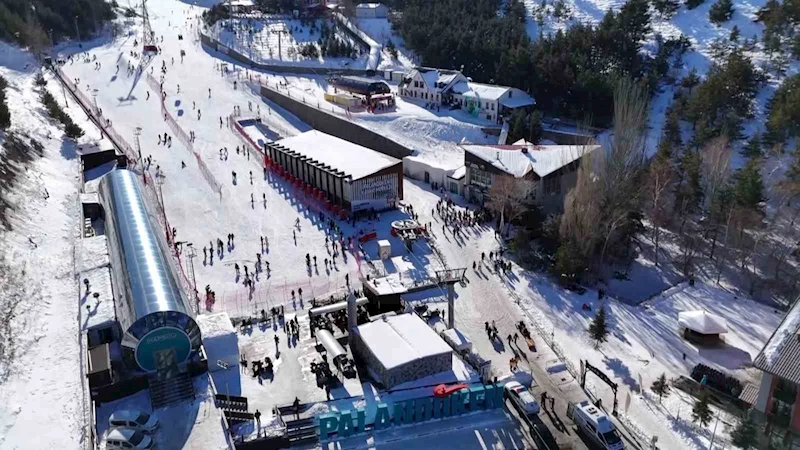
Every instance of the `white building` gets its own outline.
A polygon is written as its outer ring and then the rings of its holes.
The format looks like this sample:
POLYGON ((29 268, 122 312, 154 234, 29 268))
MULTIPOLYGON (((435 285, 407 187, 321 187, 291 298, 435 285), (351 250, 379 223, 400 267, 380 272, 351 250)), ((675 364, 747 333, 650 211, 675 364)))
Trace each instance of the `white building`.
POLYGON ((415 314, 401 314, 394 316, 387 316, 359 326, 353 330, 353 348, 366 363, 368 374, 387 388, 450 370, 453 366, 452 349, 440 336, 415 314))
POLYGON ((451 99, 451 103, 459 105, 466 111, 478 117, 497 121, 508 110, 535 105, 534 99, 525 92, 517 88, 464 81, 460 81, 451 87, 447 96, 451 99))
POLYGON ((449 90, 456 84, 460 82, 467 82, 467 79, 460 71, 422 67, 416 67, 407 73, 398 87, 398 94, 402 97, 420 100, 432 103, 436 105, 441 105, 443 98, 449 90))
POLYGON ((362 3, 357 5, 355 9, 356 17, 359 18, 373 19, 376 18, 387 18, 388 14, 388 7, 380 3, 362 3))

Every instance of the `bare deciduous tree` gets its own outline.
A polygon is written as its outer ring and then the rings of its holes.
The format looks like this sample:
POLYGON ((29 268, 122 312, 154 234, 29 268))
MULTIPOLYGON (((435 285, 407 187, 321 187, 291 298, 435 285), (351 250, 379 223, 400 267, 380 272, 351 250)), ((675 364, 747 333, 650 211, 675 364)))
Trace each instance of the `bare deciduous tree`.
POLYGON ((646 186, 651 220, 653 227, 653 241, 655 246, 654 259, 655 266, 659 266, 659 253, 661 228, 665 225, 669 218, 667 211, 667 195, 673 182, 674 176, 674 171, 671 163, 667 158, 657 157, 651 162, 648 174, 648 182, 646 186))
POLYGON ((731 175, 730 161, 731 155, 728 138, 723 136, 712 140, 704 148, 701 156, 702 160, 701 168, 702 172, 703 204, 703 210, 709 212, 709 227, 707 232, 713 234, 712 243, 709 256, 713 261, 720 226, 722 221, 726 221, 730 206, 725 198, 721 198, 720 191, 728 185, 731 175))
POLYGON ((562 240, 568 240, 574 243, 583 257, 587 258, 593 254, 600 236, 601 219, 600 202, 600 182, 593 174, 596 159, 600 158, 600 150, 597 155, 593 154, 585 157, 578 171, 576 185, 565 197, 564 204, 564 212, 561 219, 559 233, 562 240))
POLYGON ((640 210, 640 198, 641 190, 639 184, 646 160, 645 155, 646 131, 649 107, 648 95, 643 86, 627 78, 622 78, 615 87, 614 96, 614 133, 608 151, 603 157, 599 176, 603 184, 602 202, 603 220, 603 245, 600 256, 600 265, 602 266, 608 246, 616 230, 625 223, 632 213, 640 210))
POLYGON ((500 232, 503 232, 505 224, 511 222, 520 216, 530 208, 530 204, 535 185, 532 180, 525 178, 517 178, 510 176, 499 176, 495 178, 489 191, 486 205, 488 209, 500 215, 500 232))

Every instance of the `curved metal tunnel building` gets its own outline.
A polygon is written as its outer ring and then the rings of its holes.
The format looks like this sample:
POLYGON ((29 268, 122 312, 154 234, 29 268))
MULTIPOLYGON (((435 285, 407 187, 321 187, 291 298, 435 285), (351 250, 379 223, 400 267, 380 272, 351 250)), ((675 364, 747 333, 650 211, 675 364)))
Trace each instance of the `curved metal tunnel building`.
POLYGON ((123 332, 122 345, 123 358, 129 367, 147 372, 154 372, 157 368, 179 366, 197 356, 201 345, 201 333, 194 319, 190 304, 178 281, 163 231, 158 224, 158 219, 149 213, 140 180, 135 173, 128 170, 114 170, 105 175, 100 183, 99 194, 105 212, 106 228, 113 273, 112 281, 116 299, 117 315, 123 332))

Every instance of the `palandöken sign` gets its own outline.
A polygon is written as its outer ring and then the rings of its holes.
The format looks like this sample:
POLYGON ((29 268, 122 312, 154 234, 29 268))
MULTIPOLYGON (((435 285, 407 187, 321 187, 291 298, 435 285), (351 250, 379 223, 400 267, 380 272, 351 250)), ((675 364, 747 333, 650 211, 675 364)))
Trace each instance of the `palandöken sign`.
POLYGON ((348 437, 355 433, 363 432, 371 428, 375 430, 385 429, 395 426, 417 423, 435 419, 440 419, 459 416, 466 413, 500 408, 504 404, 503 391, 503 383, 497 384, 477 385, 457 391, 446 397, 427 397, 394 402, 391 415, 389 406, 385 403, 378 403, 374 419, 371 423, 366 423, 366 413, 364 408, 360 407, 354 410, 345 410, 326 413, 319 416, 319 435, 321 440, 327 440, 348 437))

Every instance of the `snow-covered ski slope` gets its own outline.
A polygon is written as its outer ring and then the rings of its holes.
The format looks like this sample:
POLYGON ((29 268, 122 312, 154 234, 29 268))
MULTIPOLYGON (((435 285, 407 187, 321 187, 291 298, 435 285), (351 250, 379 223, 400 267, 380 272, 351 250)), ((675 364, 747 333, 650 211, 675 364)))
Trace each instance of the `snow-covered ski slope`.
MULTIPOLYGON (((317 46, 319 51, 318 41, 321 37, 320 29, 322 21, 317 19, 313 26, 305 25, 299 20, 277 17, 264 16, 253 18, 236 18, 216 23, 211 31, 213 36, 223 44, 236 50, 257 62, 276 65, 340 68, 367 69, 369 53, 357 54, 356 58, 342 57, 332 57, 320 55, 316 58, 309 58, 300 54, 302 47, 309 44, 317 46)), ((350 36, 341 32, 336 32, 336 38, 351 45, 359 51, 361 45, 350 36)))

